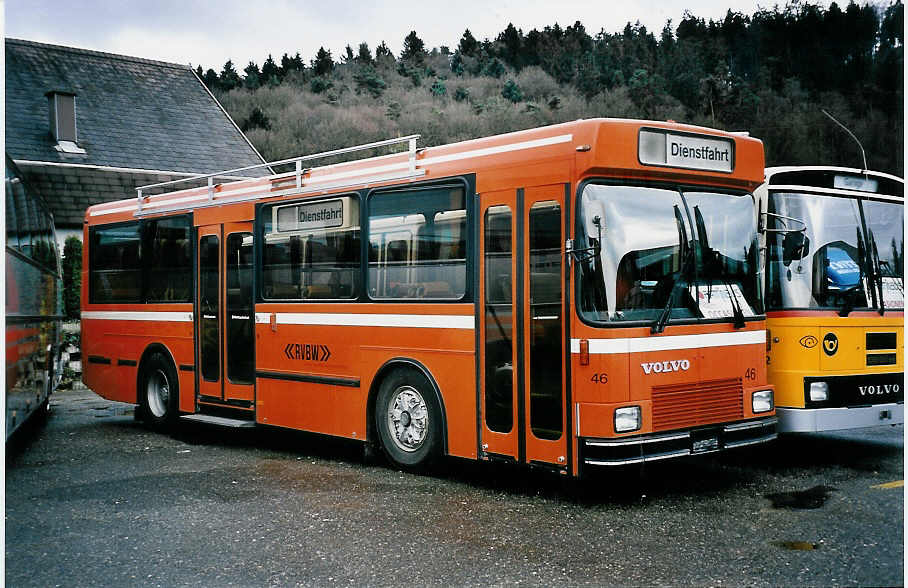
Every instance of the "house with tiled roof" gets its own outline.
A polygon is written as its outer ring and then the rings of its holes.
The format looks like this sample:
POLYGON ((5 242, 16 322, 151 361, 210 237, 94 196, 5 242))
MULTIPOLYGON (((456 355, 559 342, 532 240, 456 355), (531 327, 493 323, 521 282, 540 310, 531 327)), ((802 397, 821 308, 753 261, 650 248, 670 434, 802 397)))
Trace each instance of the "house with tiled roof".
MULTIPOLYGON (((5 39, 5 149, 34 191, 38 192, 53 214, 60 243, 71 233, 80 236, 86 207, 97 203, 134 197, 138 186, 264 163, 261 156, 189 66, 15 39, 5 39)), ((263 175, 266 170, 258 169, 246 175, 263 175)))

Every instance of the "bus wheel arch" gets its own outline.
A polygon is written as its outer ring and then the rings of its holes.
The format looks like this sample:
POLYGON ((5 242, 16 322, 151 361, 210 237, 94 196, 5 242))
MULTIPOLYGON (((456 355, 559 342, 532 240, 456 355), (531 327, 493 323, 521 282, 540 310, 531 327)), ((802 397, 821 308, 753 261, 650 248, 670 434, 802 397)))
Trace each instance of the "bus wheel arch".
POLYGON ((164 344, 152 343, 144 351, 138 364, 136 388, 137 417, 144 421, 154 429, 163 430, 173 425, 178 415, 179 399, 179 381, 175 362, 172 353, 164 344))
POLYGON ((394 358, 386 362, 377 372, 371 384, 367 401, 367 442, 382 448, 391 462, 404 469, 423 470, 434 461, 447 453, 447 421, 445 408, 439 386, 429 370, 420 362, 407 358, 394 358), (382 413, 387 414, 387 405, 391 398, 402 398, 423 405, 428 412, 429 424, 437 420, 439 426, 431 428, 425 441, 426 447, 410 447, 406 448, 396 441, 392 443, 388 443, 388 425, 383 426, 378 416, 382 413))

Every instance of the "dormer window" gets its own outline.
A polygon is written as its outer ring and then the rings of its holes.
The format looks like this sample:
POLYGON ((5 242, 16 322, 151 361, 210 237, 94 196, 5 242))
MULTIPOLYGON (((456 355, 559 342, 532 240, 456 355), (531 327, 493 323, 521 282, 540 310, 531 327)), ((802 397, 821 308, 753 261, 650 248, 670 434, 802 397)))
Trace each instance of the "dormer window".
POLYGON ((77 143, 76 102, 76 95, 70 92, 62 91, 51 91, 46 94, 48 99, 50 130, 57 143, 55 149, 63 153, 76 154, 86 154, 85 150, 79 147, 77 143))

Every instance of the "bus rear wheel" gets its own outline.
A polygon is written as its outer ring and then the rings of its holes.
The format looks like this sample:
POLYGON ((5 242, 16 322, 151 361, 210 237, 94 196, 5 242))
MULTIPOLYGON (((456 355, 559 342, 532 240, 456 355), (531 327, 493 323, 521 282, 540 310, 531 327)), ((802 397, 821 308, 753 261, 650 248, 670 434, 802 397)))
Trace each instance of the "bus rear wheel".
POLYGON ((143 364, 139 380, 138 397, 139 407, 143 420, 154 429, 164 430, 170 427, 175 421, 178 410, 178 383, 175 369, 172 364, 162 352, 154 352, 143 364))
POLYGON ((377 394, 375 415, 376 425, 384 452, 393 464, 408 471, 424 471, 441 455, 442 420, 437 398, 427 378, 414 370, 401 370, 393 371, 384 379, 377 394))

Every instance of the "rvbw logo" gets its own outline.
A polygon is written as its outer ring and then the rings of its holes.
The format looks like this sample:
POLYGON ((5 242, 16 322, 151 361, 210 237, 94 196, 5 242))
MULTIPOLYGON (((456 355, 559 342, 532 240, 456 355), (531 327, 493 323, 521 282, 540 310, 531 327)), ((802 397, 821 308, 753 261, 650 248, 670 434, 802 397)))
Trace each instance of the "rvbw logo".
POLYGON ((687 371, 690 367, 690 362, 686 359, 682 360, 674 360, 659 362, 649 362, 641 363, 641 367, 646 374, 679 371, 687 371))

